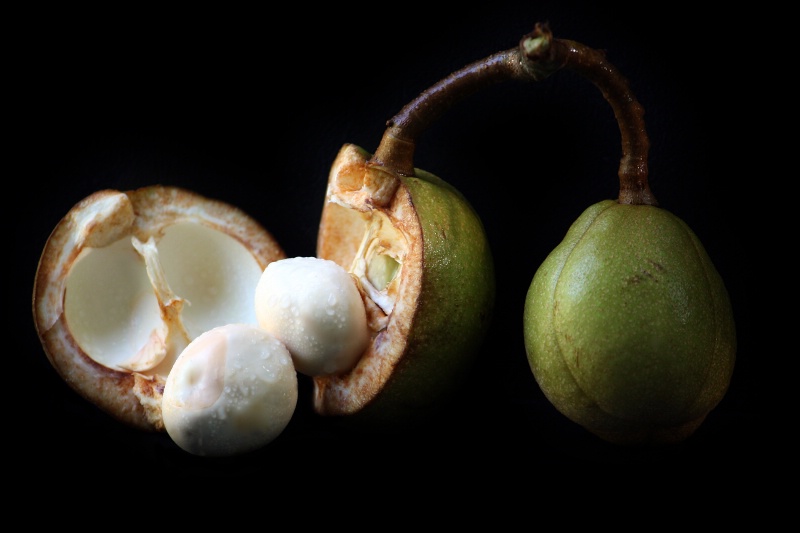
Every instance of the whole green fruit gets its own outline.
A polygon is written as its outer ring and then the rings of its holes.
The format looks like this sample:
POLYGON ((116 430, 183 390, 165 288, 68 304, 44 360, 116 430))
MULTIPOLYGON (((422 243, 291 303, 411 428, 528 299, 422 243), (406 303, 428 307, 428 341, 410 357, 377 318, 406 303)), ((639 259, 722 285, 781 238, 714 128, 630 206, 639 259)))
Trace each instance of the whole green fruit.
POLYGON ((606 441, 629 444, 681 442, 694 432, 725 395, 733 373, 736 349, 736 335, 732 309, 724 283, 696 235, 682 220, 666 210, 652 205, 629 205, 606 199, 588 208, 570 228, 563 241, 547 257, 536 272, 526 297, 524 313, 524 338, 529 365, 543 393, 561 413, 606 441))

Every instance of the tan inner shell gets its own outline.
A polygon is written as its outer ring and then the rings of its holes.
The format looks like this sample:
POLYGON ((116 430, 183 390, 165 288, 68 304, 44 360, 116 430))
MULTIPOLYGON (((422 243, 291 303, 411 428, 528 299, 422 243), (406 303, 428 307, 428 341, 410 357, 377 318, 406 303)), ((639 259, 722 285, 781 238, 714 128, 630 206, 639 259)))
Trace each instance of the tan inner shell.
POLYGON ((65 316, 71 332, 82 350, 95 361, 109 368, 165 378, 177 357, 189 341, 218 325, 230 323, 256 324, 253 297, 262 269, 255 257, 242 243, 220 231, 196 222, 179 222, 166 228, 157 242, 152 238, 143 243, 135 237, 126 237, 104 248, 85 248, 71 269, 66 283, 65 316))
POLYGON ((332 167, 323 211, 317 248, 318 257, 333 260, 352 274, 357 279, 365 304, 373 341, 353 369, 342 375, 315 377, 315 410, 322 414, 347 414, 357 412, 376 397, 392 374, 404 351, 421 285, 422 245, 421 230, 408 193, 399 183, 392 184, 385 172, 370 165, 367 154, 353 145, 344 145, 332 167), (383 190, 392 191, 383 204, 375 200, 383 190))
MULTIPOLYGON (((379 211, 371 211, 367 213, 347 209, 340 215, 342 219, 352 214, 348 224, 354 224, 356 232, 363 231, 363 236, 348 271, 356 277, 365 293, 382 311, 385 316, 392 312, 399 288, 399 274, 402 268, 404 246, 400 246, 405 240, 404 236, 394 228, 386 215, 379 211)), ((374 329, 382 329, 383 325, 374 327, 374 329)))

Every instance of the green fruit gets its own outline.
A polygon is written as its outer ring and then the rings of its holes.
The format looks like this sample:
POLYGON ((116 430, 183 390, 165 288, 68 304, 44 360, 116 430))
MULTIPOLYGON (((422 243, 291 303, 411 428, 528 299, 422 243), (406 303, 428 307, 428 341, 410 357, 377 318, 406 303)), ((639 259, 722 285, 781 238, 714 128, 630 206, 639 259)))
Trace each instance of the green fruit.
POLYGON ((527 294, 524 311, 524 337, 528 361, 537 382, 549 401, 564 415, 609 442, 633 444, 679 442, 693 433, 722 399, 729 386, 735 362, 736 338, 732 309, 724 283, 697 237, 681 219, 661 208, 649 205, 624 205, 608 199, 589 207, 570 228, 563 241, 555 248, 538 269, 527 294))
POLYGON ((331 170, 318 236, 317 256, 337 262, 356 278, 366 305, 371 336, 369 346, 353 369, 341 375, 315 377, 314 409, 321 415, 352 415, 348 418, 394 424, 424 420, 446 401, 470 369, 491 320, 495 294, 494 264, 481 220, 458 190, 430 173, 416 168, 413 176, 402 176, 373 163, 365 150, 348 143, 341 150, 331 170))

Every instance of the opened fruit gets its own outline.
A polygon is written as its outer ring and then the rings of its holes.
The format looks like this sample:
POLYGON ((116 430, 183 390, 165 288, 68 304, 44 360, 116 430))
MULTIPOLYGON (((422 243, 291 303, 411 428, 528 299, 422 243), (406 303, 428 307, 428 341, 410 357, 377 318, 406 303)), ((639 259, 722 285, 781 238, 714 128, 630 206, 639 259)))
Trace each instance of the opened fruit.
POLYGON ((193 339, 215 327, 233 323, 257 324, 252 297, 263 269, 272 261, 286 257, 282 249, 259 223, 235 207, 180 188, 153 186, 126 192, 111 190, 98 191, 79 202, 57 223, 44 248, 35 277, 33 295, 34 322, 47 357, 60 376, 79 394, 112 416, 136 428, 163 431, 162 398, 165 381, 178 356, 193 339))
POLYGON ((342 147, 331 169, 321 220, 317 246, 317 257, 332 260, 356 278, 364 296, 371 340, 353 368, 344 373, 315 376, 314 409, 322 415, 358 415, 359 419, 396 423, 425 418, 456 389, 471 368, 490 322, 495 294, 494 267, 488 241, 480 219, 465 198, 454 187, 428 172, 415 168, 413 175, 403 176, 375 162, 367 151, 353 145, 342 147))

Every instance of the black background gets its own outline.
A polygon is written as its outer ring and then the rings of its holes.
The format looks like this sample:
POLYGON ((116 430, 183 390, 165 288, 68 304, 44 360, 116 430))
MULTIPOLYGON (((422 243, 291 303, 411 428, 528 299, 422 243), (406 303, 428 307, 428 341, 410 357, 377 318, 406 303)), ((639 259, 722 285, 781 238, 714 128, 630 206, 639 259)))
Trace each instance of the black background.
POLYGON ((208 11, 50 12, 46 18, 21 21, 29 30, 18 46, 26 55, 12 62, 12 172, 5 180, 26 193, 13 192, 15 251, 23 250, 11 288, 24 311, 12 333, 22 335, 21 372, 14 374, 23 392, 16 397, 18 455, 34 462, 42 475, 63 479, 80 473, 98 480, 125 472, 276 480, 314 475, 381 480, 426 475, 440 479, 547 480, 549 473, 639 473, 660 480, 715 479, 765 473, 771 429, 763 416, 770 402, 752 328, 750 254, 743 236, 742 206, 748 196, 733 179, 743 152, 736 142, 740 128, 731 107, 730 58, 719 46, 733 28, 719 12, 697 13, 674 4, 640 10, 588 3, 500 1, 458 10, 428 11, 422 2, 383 7, 352 4, 329 7, 284 6, 281 11, 243 10, 208 11), (650 141, 650 184, 661 205, 686 221, 702 241, 726 283, 734 307, 739 343, 736 369, 728 394, 694 435, 681 444, 662 448, 625 448, 605 443, 560 415, 541 394, 528 367, 522 339, 522 311, 525 294, 535 270, 586 206, 617 194, 620 137, 611 109, 594 86, 568 71, 536 84, 503 84, 489 88, 451 109, 419 139, 415 164, 458 186, 482 217, 493 248, 498 274, 496 313, 476 371, 450 412, 431 428, 392 436, 344 428, 311 412, 308 384, 302 381, 298 408, 286 432, 264 449, 244 457, 210 460, 184 454, 164 435, 143 434, 119 425, 69 389, 50 367, 34 330, 29 304, 36 265, 50 231, 75 203, 100 188, 125 190, 157 183, 181 186, 236 205, 255 217, 277 238, 289 256, 312 255, 328 170, 341 144, 354 143, 374 151, 389 118, 433 83, 471 62, 512 46, 539 21, 548 21, 555 35, 601 49, 626 78, 644 109, 650 141))

